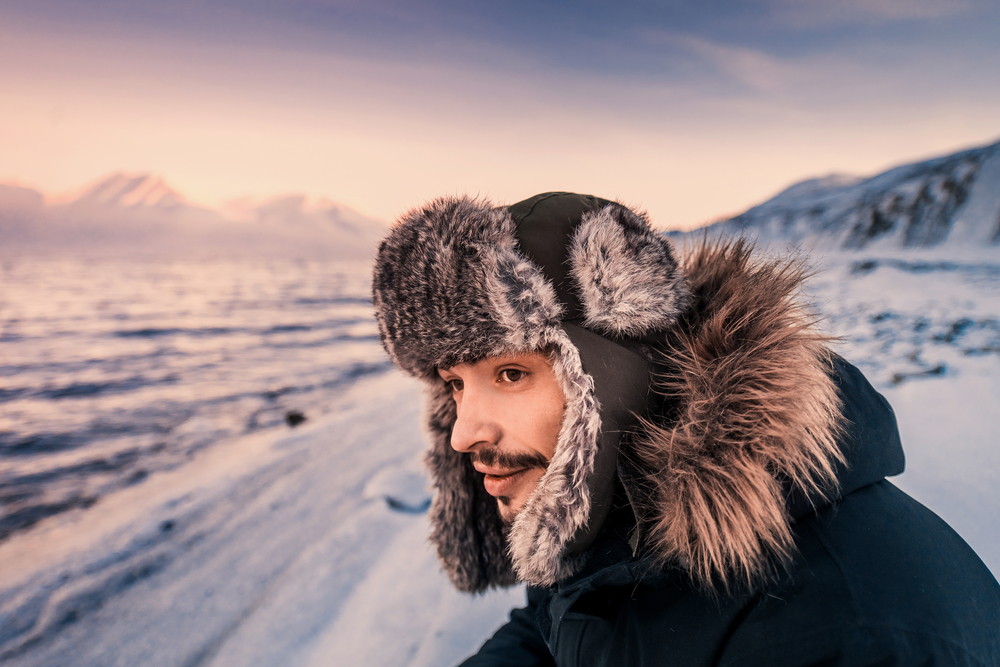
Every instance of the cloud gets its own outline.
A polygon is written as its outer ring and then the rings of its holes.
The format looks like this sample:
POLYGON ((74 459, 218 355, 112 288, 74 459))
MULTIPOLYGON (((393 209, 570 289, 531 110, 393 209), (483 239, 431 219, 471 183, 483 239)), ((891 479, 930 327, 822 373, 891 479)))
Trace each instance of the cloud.
POLYGON ((701 90, 707 99, 723 100, 744 99, 769 99, 775 103, 788 103, 791 96, 821 92, 833 82, 845 83, 847 79, 862 80, 873 73, 847 55, 833 51, 788 55, 776 55, 758 47, 668 31, 644 30, 641 34, 643 40, 671 51, 669 59, 688 61, 688 70, 697 74, 689 77, 685 84, 689 95, 701 90))
POLYGON ((731 80, 753 91, 768 93, 782 92, 806 79, 806 69, 801 62, 795 63, 781 59, 758 50, 744 47, 726 45, 695 37, 679 37, 677 43, 709 62, 731 80))

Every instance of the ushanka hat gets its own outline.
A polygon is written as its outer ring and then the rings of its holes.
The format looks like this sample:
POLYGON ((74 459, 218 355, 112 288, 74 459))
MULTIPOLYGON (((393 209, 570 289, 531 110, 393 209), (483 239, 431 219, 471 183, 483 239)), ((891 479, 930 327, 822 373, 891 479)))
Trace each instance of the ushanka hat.
POLYGON ((472 593, 521 581, 546 587, 575 573, 612 507, 620 437, 646 408, 650 368, 642 339, 669 328, 687 307, 690 293, 668 240, 651 230, 647 217, 618 203, 585 195, 547 192, 508 207, 466 197, 444 197, 404 214, 379 248, 373 278, 373 297, 382 343, 396 365, 426 382, 425 422, 431 445, 426 458, 436 492, 430 511, 432 540, 455 587, 472 593), (509 528, 502 522, 495 498, 489 496, 469 457, 449 445, 457 410, 449 390, 435 370, 494 356, 547 350, 567 403, 553 458, 530 498, 509 528))

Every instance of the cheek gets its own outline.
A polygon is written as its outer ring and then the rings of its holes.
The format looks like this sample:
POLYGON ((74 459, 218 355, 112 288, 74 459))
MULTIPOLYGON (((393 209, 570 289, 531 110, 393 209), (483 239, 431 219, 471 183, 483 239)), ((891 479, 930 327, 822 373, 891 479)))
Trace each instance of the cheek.
POLYGON ((533 411, 532 419, 533 443, 533 448, 550 460, 554 454, 562 422, 564 407, 560 404, 548 404, 533 411))

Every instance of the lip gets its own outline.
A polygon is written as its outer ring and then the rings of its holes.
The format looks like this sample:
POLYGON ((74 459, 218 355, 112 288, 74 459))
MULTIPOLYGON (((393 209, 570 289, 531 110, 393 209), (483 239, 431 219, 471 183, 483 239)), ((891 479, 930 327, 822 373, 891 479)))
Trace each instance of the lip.
POLYGON ((495 497, 510 495, 512 490, 518 485, 525 475, 531 469, 527 468, 512 471, 506 470, 486 468, 476 465, 475 468, 485 475, 484 480, 484 487, 488 494, 495 497))

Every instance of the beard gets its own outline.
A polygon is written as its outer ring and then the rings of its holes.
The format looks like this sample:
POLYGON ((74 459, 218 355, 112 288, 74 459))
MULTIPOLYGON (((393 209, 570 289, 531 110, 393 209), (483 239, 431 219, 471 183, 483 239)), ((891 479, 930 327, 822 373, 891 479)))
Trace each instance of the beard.
POLYGON ((511 506, 511 499, 505 495, 497 497, 499 515, 506 529, 506 533, 505 537, 509 537, 509 531, 512 526, 519 512, 511 506))
MULTIPOLYGON (((526 452, 510 453, 504 452, 498 448, 492 447, 474 451, 469 454, 473 462, 479 462, 492 468, 499 468, 509 470, 534 469, 544 471, 548 468, 549 460, 537 452, 526 452)), ((500 517, 505 525, 509 529, 522 507, 514 507, 514 500, 509 496, 497 496, 498 509, 500 517)))

